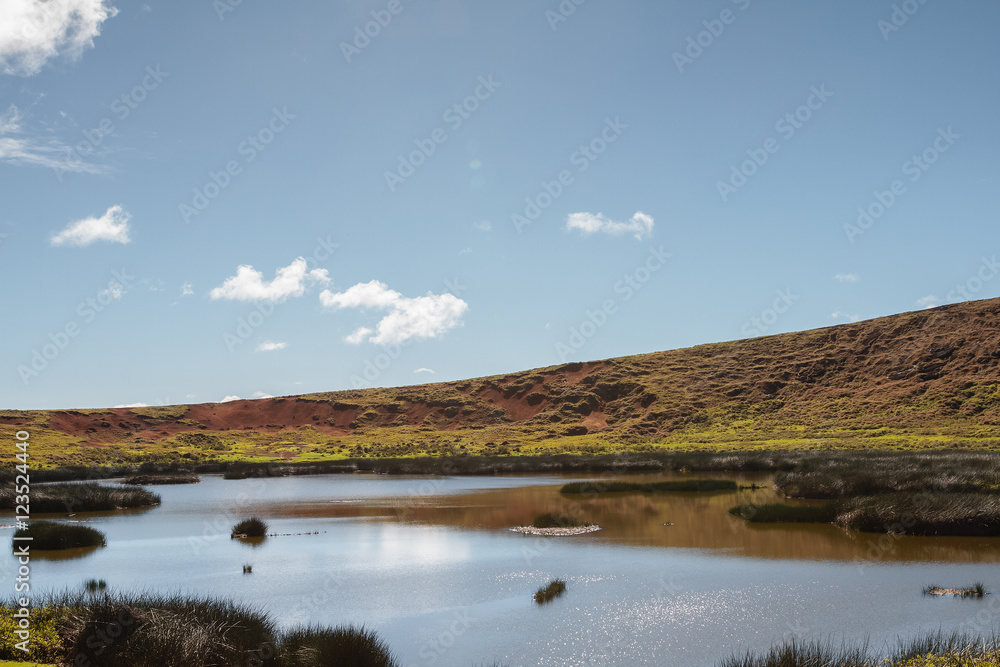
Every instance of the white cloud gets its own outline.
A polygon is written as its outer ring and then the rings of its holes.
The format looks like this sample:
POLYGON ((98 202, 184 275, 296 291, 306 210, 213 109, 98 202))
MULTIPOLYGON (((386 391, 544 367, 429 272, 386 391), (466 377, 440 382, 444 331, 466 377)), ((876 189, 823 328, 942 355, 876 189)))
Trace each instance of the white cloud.
POLYGON ((861 278, 856 274, 851 273, 849 274, 836 274, 834 277, 835 280, 842 283, 849 283, 858 282, 861 278))
POLYGON ((273 395, 261 391, 257 391, 252 394, 253 399, 258 399, 273 398, 273 395))
POLYGON ((116 281, 112 281, 106 289, 101 291, 101 294, 105 294, 116 300, 120 300, 125 292, 125 287, 116 281))
POLYGON ((16 105, 11 104, 6 112, 0 115, 0 134, 18 133, 21 129, 20 123, 22 116, 16 105))
POLYGON ((379 344, 400 343, 412 338, 421 339, 438 337, 459 324, 462 316, 468 308, 468 303, 449 293, 437 295, 429 293, 425 296, 410 298, 404 297, 381 282, 374 280, 367 283, 359 283, 338 294, 326 289, 320 295, 320 303, 327 308, 367 308, 389 311, 382 317, 374 331, 367 327, 361 327, 345 338, 346 342, 356 344, 362 342, 369 335, 368 342, 379 344))
POLYGON ((144 407, 148 407, 148 405, 144 403, 138 402, 140 403, 123 404, 115 405, 114 408, 129 408, 144 407))
POLYGON ((192 283, 186 282, 181 285, 181 296, 187 296, 193 294, 193 288, 192 283))
POLYGON ((916 305, 923 309, 935 307, 942 304, 936 296, 932 295, 928 295, 917 300, 916 305))
POLYGON ((595 215, 587 212, 572 213, 568 216, 566 222, 566 230, 572 230, 577 229, 585 235, 601 232, 611 235, 617 235, 625 233, 632 233, 637 240, 641 240, 645 236, 651 236, 654 226, 654 219, 638 210, 627 222, 616 222, 605 217, 600 213, 595 215))
POLYGON ((490 221, 486 220, 482 220, 473 224, 478 229, 482 231, 487 232, 491 231, 492 225, 490 221))
POLYGON ((130 242, 129 233, 129 221, 131 216, 119 205, 111 206, 100 218, 91 217, 82 219, 70 224, 63 230, 53 235, 50 239, 51 244, 57 246, 61 245, 86 246, 97 241, 105 241, 126 244, 130 242))
POLYGON ((474 250, 470 247, 466 247, 462 249, 461 249, 458 254, 462 255, 474 252, 472 251, 474 250))
POLYGON ((374 333, 373 329, 366 327, 361 327, 356 330, 344 338, 345 342, 352 344, 359 344, 365 340, 370 334, 374 333))
POLYGON ((329 283, 329 277, 326 269, 307 270, 307 261, 299 256, 287 267, 278 268, 275 279, 268 282, 264 281, 262 272, 254 270, 251 265, 240 265, 235 276, 228 278, 222 285, 211 290, 210 295, 212 299, 221 299, 245 301, 265 300, 270 301, 281 301, 289 297, 299 297, 304 294, 307 283, 329 283))
POLYGON ((104 21, 116 15, 119 11, 104 0, 4 0, 0 5, 0 71, 6 74, 29 76, 38 73, 49 60, 59 55, 63 55, 71 59, 78 59, 86 48, 92 48, 94 38, 99 35, 104 21))
POLYGON ((287 342, 280 342, 264 341, 257 345, 256 352, 267 352, 285 349, 287 346, 287 342))
POLYGON ((436 372, 430 368, 422 367, 413 371, 413 373, 426 373, 435 374, 436 372))
POLYGON ((243 400, 242 398, 237 395, 227 395, 222 399, 221 399, 220 403, 230 402, 238 400, 243 400))
POLYGON ((850 323, 856 322, 860 320, 860 314, 854 314, 846 313, 839 311, 837 311, 833 313, 832 312, 831 317, 836 320, 844 320, 850 323))

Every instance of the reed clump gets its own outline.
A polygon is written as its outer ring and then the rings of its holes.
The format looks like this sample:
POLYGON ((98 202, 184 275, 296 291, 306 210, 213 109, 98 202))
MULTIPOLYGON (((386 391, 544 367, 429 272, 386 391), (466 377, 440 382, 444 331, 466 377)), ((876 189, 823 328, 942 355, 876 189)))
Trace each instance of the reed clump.
POLYGON ((45 550, 63 550, 77 548, 106 546, 106 538, 104 533, 90 527, 85 526, 44 521, 33 521, 25 528, 16 529, 12 543, 15 548, 19 545, 30 544, 32 549, 45 550), (17 539, 31 537, 30 542, 17 539))
MULTIPOLYGON (((38 513, 72 513, 84 511, 105 511, 152 506, 160 504, 161 500, 160 496, 143 488, 127 488, 106 486, 95 483, 55 483, 32 486, 30 504, 32 511, 38 513)), ((0 509, 15 509, 15 489, 11 486, 0 488, 0 509)))
POLYGON ((553 580, 545 586, 541 587, 534 593, 533 598, 538 604, 544 604, 563 594, 566 589, 566 581, 557 578, 553 580))

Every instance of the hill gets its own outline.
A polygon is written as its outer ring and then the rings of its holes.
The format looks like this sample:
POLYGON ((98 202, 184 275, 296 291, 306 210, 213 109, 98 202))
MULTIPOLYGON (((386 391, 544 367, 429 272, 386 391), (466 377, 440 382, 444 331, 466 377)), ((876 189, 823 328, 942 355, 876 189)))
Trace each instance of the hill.
POLYGON ((670 449, 904 448, 949 447, 1000 448, 1000 298, 963 303, 807 331, 597 361, 572 363, 503 375, 406 387, 357 390, 221 403, 94 410, 0 411, 0 437, 11 443, 18 428, 29 430, 35 465, 113 464, 143 461, 316 460, 364 456, 400 456, 447 454, 605 453, 624 448, 635 451, 670 449))

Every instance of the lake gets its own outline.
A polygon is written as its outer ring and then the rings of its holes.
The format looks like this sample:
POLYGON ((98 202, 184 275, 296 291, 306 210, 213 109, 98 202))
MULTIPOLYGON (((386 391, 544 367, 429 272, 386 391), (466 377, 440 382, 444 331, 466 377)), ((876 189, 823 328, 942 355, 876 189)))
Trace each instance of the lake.
MULTIPOLYGON (((851 533, 829 525, 748 525, 726 513, 734 504, 778 500, 772 489, 700 494, 686 493, 572 497, 559 494, 561 484, 579 479, 611 479, 611 475, 537 475, 478 477, 413 477, 355 474, 232 480, 206 474, 200 484, 151 487, 162 496, 163 505, 147 510, 72 516, 106 533, 106 548, 32 557, 33 592, 79 589, 87 578, 106 579, 110 588, 233 598, 261 606, 281 625, 354 623, 376 629, 406 665, 710 665, 733 652, 766 648, 785 639, 869 639, 873 647, 928 631, 956 629, 972 620, 988 635, 996 629, 1000 607, 993 599, 965 600, 921 595, 923 585, 964 586, 982 580, 990 590, 1000 591, 1000 538, 923 538, 851 533), (552 510, 602 525, 599 532, 574 537, 530 537, 507 530, 552 510), (233 523, 251 514, 262 516, 275 536, 253 545, 228 538, 233 523), (567 581, 567 593, 543 606, 532 602, 532 592, 557 576, 567 581), (243 564, 253 565, 252 574, 242 574, 243 564)), ((736 479, 742 484, 769 482, 771 476, 758 474, 690 474, 689 478, 736 479)), ((682 478, 684 474, 614 475, 629 482, 682 478)), ((11 555, 2 560, 3 576, 12 582, 17 564, 11 555)))

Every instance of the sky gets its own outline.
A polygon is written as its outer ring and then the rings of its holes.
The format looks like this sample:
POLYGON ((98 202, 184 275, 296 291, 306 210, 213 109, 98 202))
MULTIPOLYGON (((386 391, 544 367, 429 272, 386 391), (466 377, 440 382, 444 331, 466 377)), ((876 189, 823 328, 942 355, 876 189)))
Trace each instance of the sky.
POLYGON ((553 0, 492 3, 428 0, 126 2, 122 0, 11 0, 0 5, 0 273, 2 300, 0 408, 78 408, 204 402, 452 380, 815 328, 999 295, 997 243, 999 3, 871 0, 837 3, 743 0, 700 2, 553 0))

